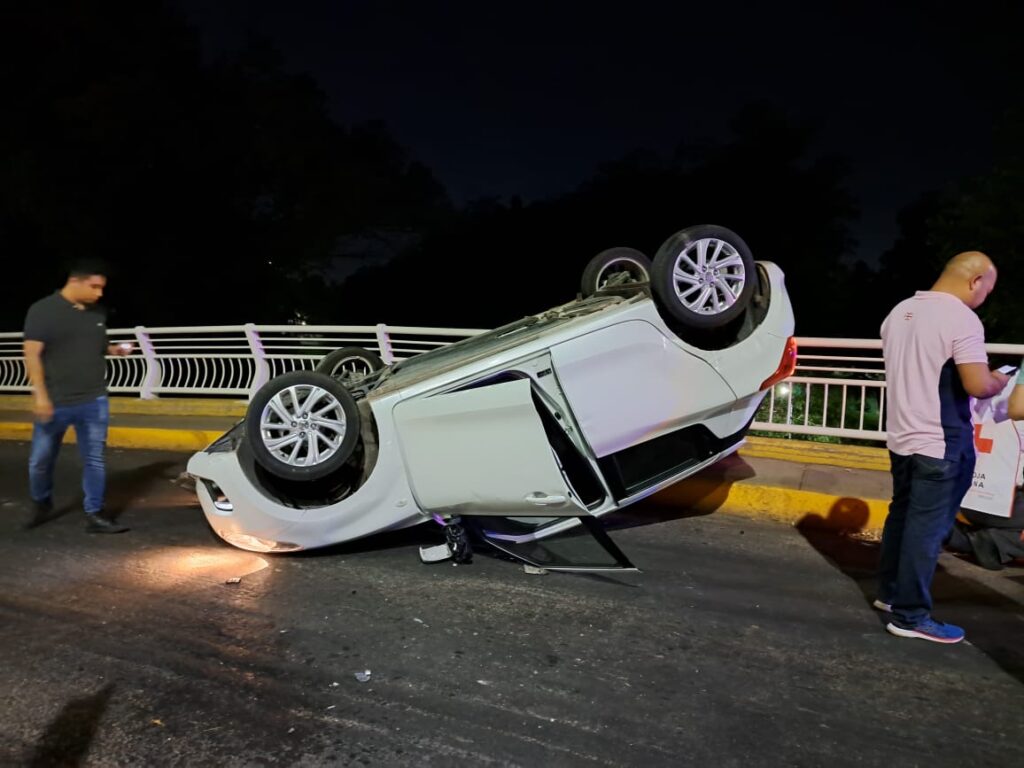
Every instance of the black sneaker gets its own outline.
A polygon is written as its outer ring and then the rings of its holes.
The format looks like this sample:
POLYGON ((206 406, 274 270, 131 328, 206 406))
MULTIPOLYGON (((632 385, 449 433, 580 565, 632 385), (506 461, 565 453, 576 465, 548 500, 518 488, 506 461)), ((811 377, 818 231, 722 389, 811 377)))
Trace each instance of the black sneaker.
POLYGON ((30 530, 50 521, 53 517, 53 504, 51 499, 44 501, 40 501, 32 500, 31 505, 32 513, 30 519, 25 525, 25 530, 30 530))
POLYGON ((100 513, 87 516, 89 519, 86 525, 86 532, 93 533, 119 533, 129 531, 129 528, 109 518, 105 517, 100 513))

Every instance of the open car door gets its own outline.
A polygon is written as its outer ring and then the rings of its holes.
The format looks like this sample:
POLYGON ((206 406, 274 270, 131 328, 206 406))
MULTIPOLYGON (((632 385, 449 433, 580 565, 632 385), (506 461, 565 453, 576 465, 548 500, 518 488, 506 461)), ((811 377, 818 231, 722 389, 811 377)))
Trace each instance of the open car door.
POLYGON ((547 436, 532 395, 531 382, 523 378, 399 402, 393 411, 409 480, 419 506, 427 511, 446 515, 576 517, 587 512, 564 476, 547 436))

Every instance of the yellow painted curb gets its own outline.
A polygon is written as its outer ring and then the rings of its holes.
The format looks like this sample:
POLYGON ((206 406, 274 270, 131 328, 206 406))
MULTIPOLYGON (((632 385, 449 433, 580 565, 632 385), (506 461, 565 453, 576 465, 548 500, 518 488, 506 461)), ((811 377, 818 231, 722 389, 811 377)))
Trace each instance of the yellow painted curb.
POLYGON ((779 487, 721 480, 712 480, 697 476, 682 481, 652 496, 652 503, 704 514, 719 512, 752 518, 786 522, 795 525, 836 530, 857 531, 882 528, 888 512, 889 500, 852 497, 779 487))
MULTIPOLYGON (((109 400, 111 413, 118 414, 173 416, 210 416, 241 417, 245 415, 247 403, 244 399, 178 398, 167 398, 146 400, 136 397, 121 397, 110 395, 109 400)), ((1 395, 0 400, 0 411, 9 411, 25 413, 31 413, 31 398, 27 395, 1 395)))
POLYGON ((739 454, 756 458, 764 458, 809 464, 818 464, 841 467, 889 472, 890 468, 888 449, 862 446, 853 446, 797 440, 789 440, 749 436, 739 454))
POLYGON ((766 486, 735 484, 730 489, 727 503, 719 510, 727 513, 778 520, 811 527, 854 530, 881 529, 888 513, 889 500, 842 497, 817 492, 766 486))
MULTIPOLYGON (((185 452, 192 452, 201 450, 217 439, 224 433, 220 430, 196 430, 125 427, 109 427, 107 445, 114 448, 161 450, 185 452)), ((0 422, 0 440, 32 441, 33 424, 26 422, 0 422)), ((64 438, 64 444, 76 443, 74 429, 69 429, 64 438)))

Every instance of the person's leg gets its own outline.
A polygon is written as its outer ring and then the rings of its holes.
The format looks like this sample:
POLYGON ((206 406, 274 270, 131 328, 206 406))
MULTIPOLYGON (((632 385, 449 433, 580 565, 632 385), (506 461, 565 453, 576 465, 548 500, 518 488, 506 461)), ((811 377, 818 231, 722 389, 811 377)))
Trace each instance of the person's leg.
POLYGON ((878 600, 886 604, 891 604, 896 592, 899 567, 899 560, 910 497, 912 464, 910 456, 901 456, 890 451, 891 471, 893 482, 893 495, 884 526, 880 550, 878 600))
POLYGON ((106 396, 75 407, 73 420, 78 446, 83 468, 82 486, 84 495, 84 509, 87 515, 95 515, 102 511, 104 505, 105 485, 105 461, 104 457, 109 421, 109 404, 106 396))
POLYGON ((117 533, 128 531, 128 527, 114 521, 103 514, 105 487, 105 465, 104 456, 109 420, 109 403, 105 396, 81 406, 75 426, 83 468, 84 507, 89 521, 86 527, 88 533, 117 533))
MULTIPOLYGON (((930 587, 943 541, 947 536, 964 491, 964 463, 914 454, 912 461, 910 496, 900 553, 896 592, 893 601, 893 612, 899 624, 913 627, 929 619, 932 606, 930 587)), ((967 467, 967 485, 969 485, 971 467, 967 467)))
POLYGON ((68 425, 66 409, 56 406, 52 420, 46 423, 35 422, 34 426, 29 461, 29 482, 31 499, 38 505, 49 507, 52 503, 54 472, 61 445, 68 425))
POLYGON ((954 521, 954 526, 943 545, 949 550, 961 554, 971 554, 972 552, 970 537, 973 530, 972 528, 958 521, 954 521))

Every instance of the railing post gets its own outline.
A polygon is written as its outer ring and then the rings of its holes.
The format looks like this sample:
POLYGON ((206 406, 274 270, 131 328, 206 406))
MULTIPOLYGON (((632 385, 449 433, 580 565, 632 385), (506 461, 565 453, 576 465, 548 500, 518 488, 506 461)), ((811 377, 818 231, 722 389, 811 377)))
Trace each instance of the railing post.
POLYGON ((146 362, 146 371, 140 389, 140 399, 155 399, 159 397, 155 390, 162 384, 162 370, 156 355, 152 341, 144 326, 136 326, 134 330, 136 339, 139 345, 140 350, 146 362))
POLYGON ((269 380, 270 376, 269 364, 267 360, 265 351, 255 325, 247 322, 244 327, 245 333, 254 362, 254 372, 249 387, 249 398, 251 399, 255 392, 269 380))
POLYGON ((386 324, 380 323, 376 325, 376 335, 381 358, 385 365, 391 365, 395 359, 391 343, 386 324))

